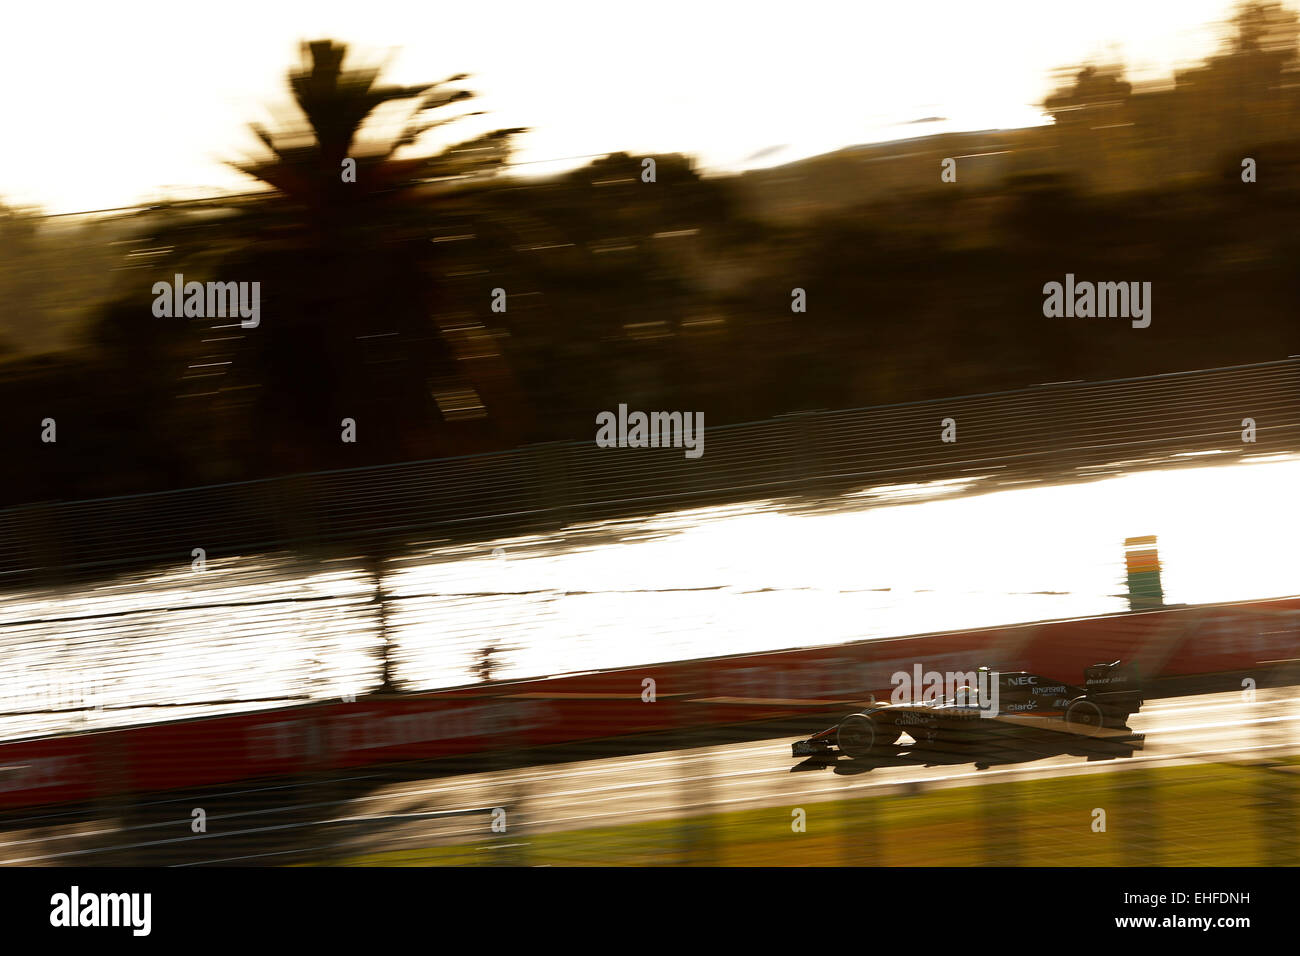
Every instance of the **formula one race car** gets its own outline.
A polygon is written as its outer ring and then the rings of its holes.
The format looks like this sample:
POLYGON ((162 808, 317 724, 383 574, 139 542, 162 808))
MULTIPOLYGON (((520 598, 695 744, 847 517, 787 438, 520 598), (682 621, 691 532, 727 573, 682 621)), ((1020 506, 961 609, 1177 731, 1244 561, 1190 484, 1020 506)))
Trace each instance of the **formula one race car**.
POLYGON ((1128 718, 1144 703, 1138 679, 1131 667, 1117 661, 1085 667, 1083 686, 1071 685, 1023 671, 998 673, 985 668, 963 675, 969 680, 945 697, 941 692, 908 702, 872 703, 840 720, 837 725, 791 745, 794 757, 846 756, 855 759, 917 746, 951 750, 966 746, 979 747, 1045 733, 1060 744, 1065 734, 1085 738, 1142 740, 1127 727, 1128 718), (914 745, 900 744, 903 733, 912 739, 914 745))

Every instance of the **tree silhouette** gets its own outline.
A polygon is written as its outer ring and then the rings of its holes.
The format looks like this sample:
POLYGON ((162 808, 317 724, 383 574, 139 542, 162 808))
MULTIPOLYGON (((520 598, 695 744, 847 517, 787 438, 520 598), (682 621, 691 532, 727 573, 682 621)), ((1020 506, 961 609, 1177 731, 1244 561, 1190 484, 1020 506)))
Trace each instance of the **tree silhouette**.
POLYGON ((273 134, 254 123, 250 128, 273 155, 270 161, 235 164, 237 168, 269 184, 289 198, 309 208, 336 214, 350 209, 379 193, 453 177, 479 176, 497 170, 508 158, 511 138, 523 129, 500 129, 419 158, 396 159, 397 151, 415 145, 424 134, 479 112, 429 119, 428 114, 474 97, 472 92, 450 87, 468 76, 460 73, 439 82, 409 87, 377 85, 379 67, 344 69, 347 46, 326 39, 302 45, 307 63, 288 77, 293 98, 310 126, 314 141, 304 146, 281 145, 286 136, 273 134), (352 154, 362 125, 382 105, 400 101, 415 101, 402 132, 387 143, 352 154), (356 160, 356 183, 345 182, 339 171, 345 159, 356 160))
POLYGON ((306 144, 299 130, 271 132, 253 123, 251 127, 271 157, 231 164, 273 188, 265 195, 212 205, 222 215, 200 220, 186 214, 161 230, 154 241, 176 251, 161 277, 183 270, 187 280, 260 282, 262 320, 257 329, 226 328, 214 336, 212 319, 194 320, 190 367, 222 369, 187 392, 182 380, 177 395, 207 402, 215 416, 236 416, 250 440, 249 455, 270 470, 322 468, 435 455, 442 420, 434 394, 436 386, 459 377, 454 355, 439 326, 438 251, 434 243, 438 209, 453 193, 494 174, 508 158, 515 129, 501 129, 410 159, 398 155, 434 129, 475 114, 432 115, 473 96, 454 86, 464 74, 417 86, 381 85, 378 67, 347 68, 345 45, 326 40, 303 44, 304 64, 288 75, 288 86, 311 131, 306 144), (376 110, 394 102, 411 107, 400 134, 376 145, 362 144, 358 133, 376 110), (357 443, 341 442, 342 419, 356 421, 357 443))
POLYGON ((1175 72, 1174 85, 1136 91, 1123 79, 1121 66, 1088 66, 1070 76, 1069 81, 1045 100, 1042 107, 1054 117, 1052 134, 1066 163, 1094 185, 1127 188, 1185 176, 1203 176, 1218 168, 1225 156, 1236 155, 1238 160, 1258 143, 1287 141, 1300 135, 1300 84, 1295 80, 1300 63, 1300 16, 1272 0, 1250 0, 1239 5, 1225 26, 1224 42, 1218 52, 1196 66, 1175 72))

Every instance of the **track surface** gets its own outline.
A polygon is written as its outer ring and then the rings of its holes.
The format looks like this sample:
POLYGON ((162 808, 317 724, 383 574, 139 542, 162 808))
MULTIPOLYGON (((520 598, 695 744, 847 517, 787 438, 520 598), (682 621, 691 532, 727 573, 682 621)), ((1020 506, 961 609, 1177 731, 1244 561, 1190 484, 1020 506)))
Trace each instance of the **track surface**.
POLYGON ((1062 476, 1056 484, 1005 485, 995 472, 914 486, 879 486, 836 497, 767 500, 568 526, 557 532, 468 543, 416 545, 384 565, 381 593, 368 561, 358 556, 320 559, 304 554, 213 555, 201 574, 184 562, 86 587, 48 587, 6 592, 0 604, 0 739, 72 733, 329 700, 378 688, 384 647, 400 687, 417 692, 478 683, 484 651, 495 648, 494 678, 509 680, 878 638, 1126 612, 1123 540, 1136 533, 1159 535, 1165 601, 1202 604, 1294 594, 1294 542, 1300 539, 1300 455, 1124 473, 1127 464, 1062 476))
MULTIPOLYGON (((1259 689, 1256 701, 1231 693, 1151 700, 1130 723, 1146 742, 1133 756, 1101 760, 1061 754, 978 769, 965 757, 901 755, 865 762, 841 761, 821 769, 790 757, 793 736, 625 756, 402 779, 380 772, 173 797, 77 817, 55 811, 8 822, 0 836, 0 863, 7 865, 265 865, 350 859, 366 854, 496 839, 503 848, 524 845, 533 833, 635 823, 762 806, 803 806, 841 798, 1040 777, 1057 777, 1199 761, 1256 760, 1300 752, 1300 686, 1259 689), (505 807, 509 835, 493 835, 491 809, 505 807), (194 833, 194 809, 206 814, 206 832, 194 833)), ((815 717, 805 731, 821 729, 815 717)))

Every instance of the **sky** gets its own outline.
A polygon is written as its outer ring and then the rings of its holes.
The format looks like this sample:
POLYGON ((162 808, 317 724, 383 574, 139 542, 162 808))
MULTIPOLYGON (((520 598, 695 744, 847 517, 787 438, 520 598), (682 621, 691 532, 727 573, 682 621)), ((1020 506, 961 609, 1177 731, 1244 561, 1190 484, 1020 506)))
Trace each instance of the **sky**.
POLYGON ((497 127, 528 126, 515 157, 520 172, 550 172, 608 152, 685 152, 706 171, 725 172, 788 161, 850 145, 952 130, 1008 128, 1044 122, 1037 104, 1057 84, 1052 71, 1089 62, 1124 61, 1133 80, 1160 80, 1216 49, 1231 0, 933 0, 772 3, 760 0, 492 2, 236 0, 215 4, 136 0, 113 4, 45 0, 8 6, 0 39, 0 81, 8 92, 0 147, 0 200, 58 213, 254 188, 255 183, 224 163, 263 155, 246 124, 257 120, 275 129, 294 116, 285 87, 285 71, 300 62, 299 41, 326 37, 346 42, 362 57, 388 61, 387 80, 414 85, 466 71, 479 98, 466 107, 491 113, 453 126, 455 141, 497 127))

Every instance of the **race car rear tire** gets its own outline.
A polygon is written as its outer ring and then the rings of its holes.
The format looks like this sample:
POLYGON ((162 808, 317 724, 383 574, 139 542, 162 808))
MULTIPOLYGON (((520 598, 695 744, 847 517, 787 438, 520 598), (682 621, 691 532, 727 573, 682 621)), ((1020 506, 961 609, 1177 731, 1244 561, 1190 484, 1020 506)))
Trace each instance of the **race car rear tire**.
POLYGON ((861 758, 878 751, 898 739, 898 732, 892 728, 885 728, 865 714, 853 714, 841 721, 837 729, 836 742, 840 751, 850 758, 861 758))
POLYGON ((1084 698, 1077 698, 1068 705, 1064 715, 1067 728, 1073 731, 1088 729, 1099 729, 1105 725, 1105 716, 1101 707, 1094 701, 1084 698))

